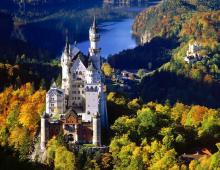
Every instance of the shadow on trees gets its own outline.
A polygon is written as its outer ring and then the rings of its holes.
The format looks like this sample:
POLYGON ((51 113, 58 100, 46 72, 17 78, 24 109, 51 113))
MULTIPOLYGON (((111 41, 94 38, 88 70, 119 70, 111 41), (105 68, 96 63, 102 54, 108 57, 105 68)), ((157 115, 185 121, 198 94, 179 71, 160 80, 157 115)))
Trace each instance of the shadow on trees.
POLYGON ((179 45, 175 39, 167 39, 159 37, 154 37, 156 38, 152 39, 150 43, 147 43, 142 46, 139 46, 133 49, 124 50, 118 54, 111 56, 108 58, 108 62, 115 68, 120 69, 138 69, 143 68, 151 70, 155 69, 159 67, 163 64, 169 61, 171 57, 170 51, 179 45))
POLYGON ((17 154, 9 148, 3 147, 1 147, 0 150, 0 169, 9 170, 31 170, 40 170, 38 169, 45 170, 51 170, 53 169, 43 164, 38 163, 34 162, 31 162, 27 160, 20 160, 17 154))
POLYGON ((0 66, 0 92, 4 90, 4 88, 11 86, 18 88, 23 84, 30 82, 34 83, 35 88, 37 89, 41 86, 43 86, 43 88, 47 89, 50 87, 51 83, 53 80, 53 78, 55 78, 59 75, 60 69, 59 67, 55 66, 47 65, 39 63, 21 63, 23 64, 18 64, 18 67, 4 65, 0 66), (42 84, 42 79, 44 83, 42 84))
MULTIPOLYGON (((49 47, 46 46, 42 47, 42 42, 39 43, 34 45, 29 43, 31 41, 26 38, 27 37, 22 37, 24 36, 20 27, 15 28, 13 19, 11 15, 5 12, 0 12, 0 48, 0 62, 8 63, 13 64, 15 61, 17 56, 20 56, 24 54, 30 58, 31 59, 35 59, 39 61, 48 61, 52 58, 58 54, 61 49, 60 47, 64 44, 65 40, 63 38, 62 41, 57 41, 58 45, 56 47, 48 45, 49 47)), ((42 35, 40 34, 32 33, 31 37, 36 38, 42 37, 42 35)), ((46 41, 44 38, 44 42, 46 41)))
POLYGON ((151 76, 146 77, 142 80, 141 87, 141 96, 144 101, 144 102, 155 101, 164 103, 167 99, 172 104, 176 103, 177 102, 181 102, 188 105, 196 104, 205 106, 213 108, 217 108, 220 107, 220 84, 215 82, 210 84, 205 83, 200 81, 196 81, 185 77, 182 75, 176 75, 175 73, 167 72, 154 72, 156 73, 151 76))

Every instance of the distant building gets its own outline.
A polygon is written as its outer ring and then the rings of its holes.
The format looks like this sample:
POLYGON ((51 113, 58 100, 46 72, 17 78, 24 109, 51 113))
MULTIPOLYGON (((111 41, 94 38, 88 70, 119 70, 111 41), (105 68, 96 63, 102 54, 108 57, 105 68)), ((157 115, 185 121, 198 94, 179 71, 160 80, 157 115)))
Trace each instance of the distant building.
POLYGON ((184 57, 184 62, 185 60, 188 64, 198 62, 196 61, 200 61, 204 58, 200 55, 201 46, 196 42, 192 43, 194 44, 189 44, 189 47, 186 54, 186 57, 184 57))
POLYGON ((89 32, 90 45, 89 52, 89 56, 84 56, 76 46, 71 47, 67 39, 65 48, 61 57, 62 75, 62 87, 58 88, 54 83, 46 95, 46 110, 41 119, 41 149, 44 150, 47 142, 53 135, 57 135, 62 130, 67 142, 75 144, 93 144, 97 146, 101 146, 101 127, 106 128, 108 127, 108 123, 106 101, 106 95, 104 91, 104 85, 102 80, 103 78, 101 70, 101 61, 100 52, 101 50, 98 45, 100 38, 95 18, 89 32))
POLYGON ((121 73, 121 74, 123 78, 128 78, 130 73, 131 72, 129 72, 125 70, 124 69, 121 73))
POLYGON ((141 44, 144 45, 145 43, 149 43, 151 41, 152 37, 150 32, 148 31, 146 31, 140 38, 141 44))

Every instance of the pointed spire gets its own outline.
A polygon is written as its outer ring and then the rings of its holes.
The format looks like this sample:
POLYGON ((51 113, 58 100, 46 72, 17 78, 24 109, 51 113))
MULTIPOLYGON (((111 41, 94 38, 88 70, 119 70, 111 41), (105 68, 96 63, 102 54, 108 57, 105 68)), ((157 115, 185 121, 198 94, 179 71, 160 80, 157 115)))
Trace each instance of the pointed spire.
POLYGON ((74 47, 77 47, 77 41, 74 42, 74 47))
POLYGON ((96 70, 92 62, 90 62, 88 68, 89 71, 95 71, 96 70))
POLYGON ((94 15, 93 23, 91 27, 92 31, 95 33, 97 33, 97 27, 96 16, 94 15))
POLYGON ((94 14, 93 26, 93 28, 96 28, 96 16, 94 14))
POLYGON ((69 53, 70 49, 70 45, 68 36, 66 36, 66 43, 65 48, 65 52, 69 53))
POLYGON ((54 81, 51 87, 52 88, 57 88, 56 82, 54 81))

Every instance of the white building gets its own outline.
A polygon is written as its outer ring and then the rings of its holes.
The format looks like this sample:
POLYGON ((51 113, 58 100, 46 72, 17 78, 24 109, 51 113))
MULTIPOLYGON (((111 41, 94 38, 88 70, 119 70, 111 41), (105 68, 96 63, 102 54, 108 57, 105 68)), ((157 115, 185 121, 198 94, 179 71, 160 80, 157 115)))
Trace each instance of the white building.
POLYGON ((57 115, 58 114, 63 115, 65 111, 65 99, 64 90, 57 88, 55 82, 47 93, 46 96, 46 112, 48 115, 53 117, 57 115))
POLYGON ((189 47, 187 51, 185 58, 184 56, 184 61, 188 63, 188 64, 198 62, 196 61, 200 61, 204 58, 200 55, 201 46, 196 42, 195 41, 192 45, 190 42, 189 47))
POLYGON ((194 56, 195 57, 199 55, 199 52, 201 48, 199 44, 196 42, 195 41, 192 45, 190 42, 189 47, 187 52, 187 56, 194 56))
MULTIPOLYGON (((50 120, 54 115, 60 114, 60 121, 64 122, 62 127, 68 127, 63 129, 68 136, 68 129, 71 129, 71 133, 69 133, 72 136, 74 143, 78 143, 88 141, 96 145, 101 145, 101 126, 106 129, 108 126, 107 114, 106 101, 106 96, 103 90, 102 76, 101 67, 101 58, 100 53, 101 49, 99 46, 100 35, 98 31, 95 18, 89 32, 90 45, 89 50, 89 56, 84 56, 76 46, 72 47, 67 40, 67 42, 64 51, 61 56, 62 76, 62 85, 61 90, 53 85, 48 92, 46 98, 46 114, 50 117, 46 120, 48 120, 48 125, 50 120), (83 137, 83 129, 89 133, 89 128, 92 132, 92 137, 83 137), (69 127, 74 127, 73 129, 69 128, 69 127), (65 118, 69 120, 64 120, 65 118), (79 135, 82 134, 82 137, 79 135)), ((43 146, 47 141, 41 141, 43 146)), ((41 128, 41 131, 45 131, 45 128, 41 128)), ((47 140, 44 135, 43 140, 47 140)), ((41 127, 45 127, 42 124, 41 127)), ((44 146, 42 149, 46 147, 44 146)))

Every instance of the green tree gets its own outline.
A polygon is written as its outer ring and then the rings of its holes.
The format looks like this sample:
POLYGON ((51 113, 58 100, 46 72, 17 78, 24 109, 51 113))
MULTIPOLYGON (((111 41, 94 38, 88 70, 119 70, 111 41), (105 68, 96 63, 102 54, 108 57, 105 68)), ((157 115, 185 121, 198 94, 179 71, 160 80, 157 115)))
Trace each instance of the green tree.
POLYGON ((143 69, 139 69, 137 73, 137 75, 141 78, 143 78, 145 74, 145 70, 143 69))
POLYGON ((147 108, 143 108, 143 109, 137 112, 137 119, 138 119, 140 123, 139 126, 145 128, 142 130, 149 130, 150 128, 154 128, 156 126, 157 122, 157 118, 156 113, 151 110, 152 109, 147 108))
POLYGON ((59 87, 61 87, 62 83, 62 76, 63 75, 59 74, 56 80, 56 85, 59 87))
POLYGON ((137 99, 134 99, 128 103, 128 108, 131 110, 135 111, 135 112, 139 109, 141 108, 140 101, 140 100, 136 98, 137 99))
POLYGON ((152 153, 152 157, 151 162, 149 169, 152 170, 156 170, 160 169, 161 170, 165 170, 170 169, 176 167, 176 169, 178 169, 177 165, 176 156, 176 151, 173 149, 167 149, 167 147, 163 145, 159 142, 157 141, 153 141, 151 144, 150 152, 152 153))
MULTIPOLYGON (((118 118, 112 126, 111 128, 115 133, 115 134, 119 136, 124 134, 133 135, 135 135, 137 129, 138 123, 137 119, 133 118, 129 118, 128 116, 122 116, 118 118)), ((131 137, 133 136, 129 136, 131 137)))
POLYGON ((66 147, 62 146, 58 146, 57 150, 56 148, 54 163, 55 170, 74 170, 75 168, 75 158, 74 154, 66 149, 66 147))
POLYGON ((47 157, 46 155, 47 161, 46 159, 47 164, 52 165, 53 165, 55 157, 56 149, 57 149, 59 145, 58 141, 54 138, 53 138, 49 140, 47 144, 47 151, 46 153, 47 157))

